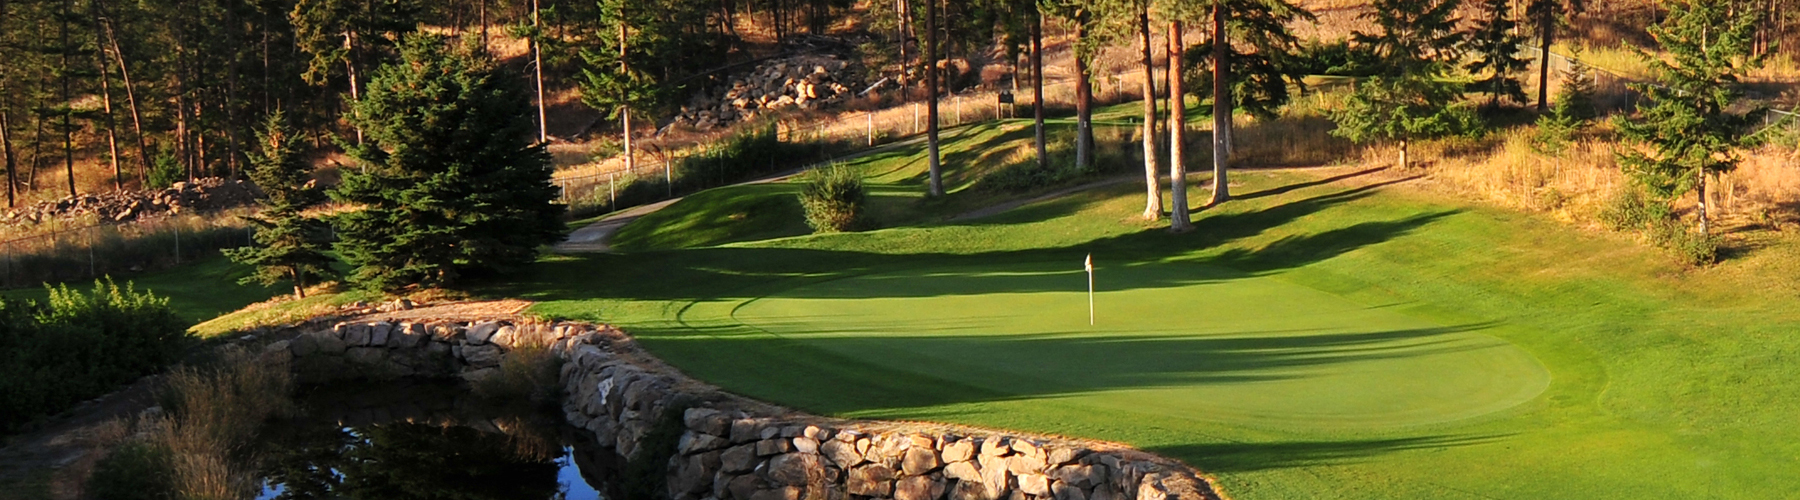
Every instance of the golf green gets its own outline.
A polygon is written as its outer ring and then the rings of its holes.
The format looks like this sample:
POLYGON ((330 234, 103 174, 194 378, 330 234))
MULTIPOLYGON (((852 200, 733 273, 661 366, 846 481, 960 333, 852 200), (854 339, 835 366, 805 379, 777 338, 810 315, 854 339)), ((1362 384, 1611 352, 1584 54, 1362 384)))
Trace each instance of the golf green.
POLYGON ((683 318, 715 320, 725 314, 746 327, 877 366, 878 372, 957 373, 960 381, 997 393, 1069 396, 1089 405, 1275 430, 1376 430, 1457 420, 1499 411, 1529 400, 1549 386, 1549 372, 1523 349, 1482 332, 1482 325, 1439 325, 1281 280, 1187 262, 1106 265, 1103 258, 1096 271, 1095 322, 1089 325, 1086 279, 1079 262, 1029 263, 884 272, 798 285, 744 301, 697 304, 682 311, 683 318))

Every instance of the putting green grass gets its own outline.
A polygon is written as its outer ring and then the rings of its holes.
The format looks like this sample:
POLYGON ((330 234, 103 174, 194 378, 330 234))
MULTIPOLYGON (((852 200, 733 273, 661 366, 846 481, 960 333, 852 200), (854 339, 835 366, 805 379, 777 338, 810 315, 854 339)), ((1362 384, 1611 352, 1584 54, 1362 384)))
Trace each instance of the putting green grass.
POLYGON ((1026 206, 986 219, 954 223, 923 221, 865 233, 790 237, 600 255, 549 256, 514 281, 483 293, 537 299, 537 314, 619 323, 651 351, 689 374, 735 392, 822 414, 859 418, 939 421, 1111 440, 1176 457, 1214 476, 1237 499, 1590 499, 1789 498, 1800 486, 1800 304, 1800 245, 1783 236, 1711 269, 1688 269, 1625 236, 1581 230, 1555 221, 1393 186, 1389 172, 1242 171, 1233 174, 1238 200, 1197 213, 1194 233, 1169 234, 1164 223, 1140 223, 1141 186, 1117 185, 1026 206), (1096 259, 1098 325, 1088 326, 1082 258, 1091 252, 1096 259))
POLYGON ((1105 320, 1089 325, 1084 273, 1066 261, 886 272, 805 285, 737 303, 717 302, 683 310, 679 318, 729 318, 750 328, 844 357, 881 352, 865 361, 889 372, 925 368, 962 375, 965 382, 998 393, 1027 394, 1062 390, 1070 399, 1099 407, 1148 409, 1168 416, 1284 430, 1364 430, 1446 422, 1497 412, 1532 399, 1548 385, 1549 373, 1528 353, 1473 326, 1442 326, 1277 279, 1192 263, 1099 265, 1095 309, 1105 320), (1169 315, 1193 306, 1196 298, 1204 298, 1205 314, 1169 315))

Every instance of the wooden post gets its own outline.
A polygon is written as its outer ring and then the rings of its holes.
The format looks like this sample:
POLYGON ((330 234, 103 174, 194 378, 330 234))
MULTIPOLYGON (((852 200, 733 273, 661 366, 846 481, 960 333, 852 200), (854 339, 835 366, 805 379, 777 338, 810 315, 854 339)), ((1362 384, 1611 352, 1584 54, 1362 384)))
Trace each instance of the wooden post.
POLYGON ((873 132, 873 111, 870 111, 865 114, 867 119, 866 132, 868 145, 872 148, 875 144, 875 140, 873 132))

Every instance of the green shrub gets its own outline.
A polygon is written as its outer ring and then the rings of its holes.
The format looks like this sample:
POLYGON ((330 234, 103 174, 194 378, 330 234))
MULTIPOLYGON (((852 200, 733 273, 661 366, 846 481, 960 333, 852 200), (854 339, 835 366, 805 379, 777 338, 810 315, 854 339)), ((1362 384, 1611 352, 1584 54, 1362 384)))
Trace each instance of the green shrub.
POLYGON ((799 197, 808 225, 818 233, 834 233, 854 230, 860 227, 865 217, 866 194, 860 172, 851 167, 840 165, 832 165, 811 170, 801 177, 802 187, 799 197))
POLYGON ((156 156, 146 180, 147 186, 153 189, 160 189, 169 187, 175 182, 183 180, 185 176, 183 169, 177 158, 171 152, 163 151, 156 156))
POLYGON ((92 292, 84 293, 63 286, 52 288, 46 304, 0 300, 0 434, 16 431, 35 419, 64 410, 81 401, 102 395, 133 379, 158 370, 176 360, 187 343, 186 325, 168 308, 167 299, 133 290, 129 284, 124 289, 107 280, 97 281, 92 292))
POLYGON ((129 441, 96 463, 87 485, 91 497, 112 500, 175 500, 175 474, 171 454, 167 449, 147 443, 129 441))
POLYGON ((1602 206, 1597 216, 1599 220, 1609 228, 1618 231, 1625 231, 1651 228, 1655 224, 1669 219, 1673 216, 1667 203, 1654 199, 1641 189, 1634 186, 1629 186, 1615 192, 1602 206))
POLYGON ((1670 252, 1684 263, 1697 266, 1705 266, 1717 262, 1720 240, 1717 236, 1693 231, 1679 221, 1670 219, 1653 225, 1648 234, 1653 244, 1670 252))

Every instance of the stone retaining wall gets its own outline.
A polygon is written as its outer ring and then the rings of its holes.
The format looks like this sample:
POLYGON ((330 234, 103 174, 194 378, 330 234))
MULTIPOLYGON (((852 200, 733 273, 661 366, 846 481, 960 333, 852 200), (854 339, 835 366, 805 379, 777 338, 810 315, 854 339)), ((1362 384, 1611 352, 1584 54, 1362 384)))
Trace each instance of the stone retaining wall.
POLYGON ((671 500, 1196 500, 1221 498, 1212 484, 1181 463, 1116 445, 957 427, 832 419, 803 414, 732 395, 688 378, 637 349, 631 338, 615 328, 576 323, 423 321, 402 323, 344 322, 271 345, 269 350, 290 353, 304 378, 315 380, 350 376, 457 376, 473 382, 496 376, 506 353, 528 344, 547 346, 562 360, 563 412, 570 423, 589 432, 596 444, 628 460, 668 458, 666 484, 671 500), (671 449, 645 449, 645 445, 671 441, 649 439, 659 426, 678 426, 679 436, 671 449))

